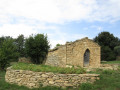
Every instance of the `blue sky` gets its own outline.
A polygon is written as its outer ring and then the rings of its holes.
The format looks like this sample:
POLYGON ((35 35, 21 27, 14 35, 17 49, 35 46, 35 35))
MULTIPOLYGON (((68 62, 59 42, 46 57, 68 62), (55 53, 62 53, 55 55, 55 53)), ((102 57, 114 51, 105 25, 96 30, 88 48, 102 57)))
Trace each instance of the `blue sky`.
POLYGON ((91 40, 101 32, 103 31, 107 31, 114 34, 116 36, 120 38, 120 32, 119 34, 120 28, 120 0, 0 0, 0 36, 11 36, 15 38, 19 35, 24 33, 25 37, 27 37, 32 34, 42 33, 47 34, 52 48, 58 43, 63 44, 65 44, 67 40, 68 41, 75 41, 76 39, 80 39, 85 37, 89 37, 91 40))

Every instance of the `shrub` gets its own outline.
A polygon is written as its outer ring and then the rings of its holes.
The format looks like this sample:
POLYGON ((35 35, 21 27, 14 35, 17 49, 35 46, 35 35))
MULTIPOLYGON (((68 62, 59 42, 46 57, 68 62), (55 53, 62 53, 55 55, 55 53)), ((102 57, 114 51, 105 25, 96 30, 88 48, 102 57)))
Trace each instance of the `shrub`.
POLYGON ((116 59, 118 61, 120 61, 120 56, 117 56, 116 59))
POLYGON ((107 46, 102 46, 101 53, 102 51, 101 55, 102 55, 101 59, 105 61, 108 61, 115 60, 115 56, 116 57, 114 52, 107 46))
POLYGON ((115 52, 117 56, 120 56, 120 46, 116 46, 115 48, 114 46, 114 52, 115 52))
POLYGON ((0 69, 4 70, 10 63, 10 60, 11 62, 14 58, 15 60, 18 55, 18 53, 16 53, 16 47, 14 43, 13 44, 13 39, 11 38, 5 38, 5 40, 1 43, 0 50, 0 69))
POLYGON ((58 47, 62 45, 58 43, 57 45, 56 43, 56 47, 58 47))
POLYGON ((31 61, 35 64, 42 64, 45 59, 49 49, 50 48, 49 43, 47 39, 47 35, 42 34, 38 34, 34 36, 32 35, 27 39, 25 45, 26 51, 28 56, 31 57, 31 61))

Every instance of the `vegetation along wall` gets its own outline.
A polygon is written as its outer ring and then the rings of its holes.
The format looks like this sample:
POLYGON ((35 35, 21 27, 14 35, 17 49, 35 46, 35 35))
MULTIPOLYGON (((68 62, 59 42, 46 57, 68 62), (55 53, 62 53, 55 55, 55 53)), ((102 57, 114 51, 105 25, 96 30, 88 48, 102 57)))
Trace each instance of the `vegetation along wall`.
POLYGON ((99 79, 99 74, 62 74, 54 73, 48 72, 50 73, 42 72, 35 72, 31 71, 19 70, 14 70, 10 68, 12 67, 9 67, 6 72, 5 78, 6 82, 12 83, 20 85, 22 85, 26 86, 30 88, 37 88, 41 85, 46 86, 59 86, 64 87, 71 86, 76 87, 82 83, 88 82, 92 83, 97 79, 99 79))
POLYGON ((45 64, 47 65, 58 66, 62 67, 66 67, 66 65, 74 65, 84 67, 100 67, 100 62, 101 58, 100 55, 101 57, 100 53, 101 55, 100 50, 100 46, 96 43, 86 37, 87 38, 80 39, 82 40, 77 40, 74 42, 68 42, 64 45, 62 45, 57 48, 50 50, 48 54, 47 59, 45 64))

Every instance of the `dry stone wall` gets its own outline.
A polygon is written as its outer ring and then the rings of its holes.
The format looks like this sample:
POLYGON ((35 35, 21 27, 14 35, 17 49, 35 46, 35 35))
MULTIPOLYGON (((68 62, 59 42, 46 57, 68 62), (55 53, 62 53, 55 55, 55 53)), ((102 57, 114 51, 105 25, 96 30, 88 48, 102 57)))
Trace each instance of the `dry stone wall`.
POLYGON ((47 60, 45 64, 47 65, 56 66, 65 67, 66 63, 66 46, 64 45, 62 46, 58 47, 60 48, 56 48, 54 49, 49 51, 47 58, 47 60))
POLYGON ((17 84, 21 86, 21 85, 26 86, 30 88, 37 88, 41 85, 46 86, 53 86, 66 87, 71 86, 76 87, 82 83, 88 82, 93 83, 95 81, 97 80, 95 79, 99 79, 99 74, 62 74, 54 73, 48 72, 50 73, 42 72, 35 72, 31 71, 19 70, 14 70, 10 68, 8 68, 6 72, 5 78, 6 82, 12 83, 13 84, 17 84))

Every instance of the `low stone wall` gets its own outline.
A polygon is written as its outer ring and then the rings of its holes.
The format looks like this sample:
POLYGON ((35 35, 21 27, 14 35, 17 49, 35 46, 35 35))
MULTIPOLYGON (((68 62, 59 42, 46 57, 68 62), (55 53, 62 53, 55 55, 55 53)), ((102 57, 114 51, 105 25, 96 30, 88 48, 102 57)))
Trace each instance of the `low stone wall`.
POLYGON ((87 72, 94 71, 98 70, 96 69, 109 70, 118 70, 120 65, 120 64, 101 64, 99 68, 90 68, 92 67, 86 68, 88 67, 85 68, 87 72))
POLYGON ((106 69, 107 70, 108 69, 113 70, 117 70, 120 65, 120 64, 100 64, 102 65, 98 68, 101 69, 106 69))
POLYGON ((93 83, 95 81, 97 80, 95 79, 99 79, 99 74, 62 74, 54 73, 48 72, 50 73, 42 72, 35 72, 31 71, 19 70, 14 70, 9 67, 6 72, 5 78, 6 82, 17 84, 21 86, 21 85, 26 86, 30 88, 37 88, 41 85, 46 86, 57 86, 64 87, 71 86, 76 87, 82 83, 88 82, 93 83))

